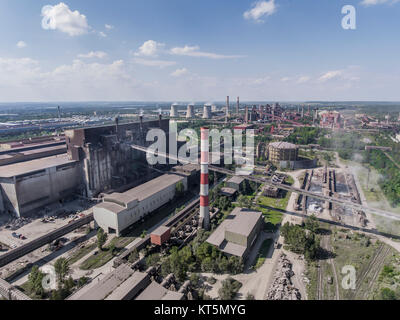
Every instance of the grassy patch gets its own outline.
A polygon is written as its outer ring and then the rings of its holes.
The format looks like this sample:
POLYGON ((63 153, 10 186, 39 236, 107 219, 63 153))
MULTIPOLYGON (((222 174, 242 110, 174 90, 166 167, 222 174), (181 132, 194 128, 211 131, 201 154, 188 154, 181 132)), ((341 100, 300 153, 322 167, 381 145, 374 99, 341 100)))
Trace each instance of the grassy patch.
POLYGON ((102 250, 99 250, 98 254, 92 256, 87 259, 80 265, 80 269, 85 270, 91 270, 99 268, 103 266, 115 257, 119 255, 123 251, 125 247, 136 239, 135 237, 118 237, 111 240, 110 244, 102 250))
POLYGON ((273 244, 273 240, 272 239, 268 239, 264 241, 261 247, 256 261, 255 268, 257 269, 261 267, 264 263, 266 259, 271 246, 273 244))
POLYGON ((97 248, 97 244, 96 243, 92 243, 94 244, 87 245, 75 251, 68 259, 70 265, 74 264, 92 251, 97 248))

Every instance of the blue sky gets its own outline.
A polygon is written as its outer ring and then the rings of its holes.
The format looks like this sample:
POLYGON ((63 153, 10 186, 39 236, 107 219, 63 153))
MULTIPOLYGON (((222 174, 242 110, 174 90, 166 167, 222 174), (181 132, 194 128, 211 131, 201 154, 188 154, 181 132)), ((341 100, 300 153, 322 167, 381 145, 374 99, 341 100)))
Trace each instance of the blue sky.
POLYGON ((398 57, 400 46, 400 0, 269 0, 265 1, 229 0, 142 0, 69 0, 61 1, 0 0, 0 101, 45 101, 126 100, 222 101, 226 95, 241 96, 242 100, 269 100, 290 101, 313 100, 400 100, 400 65, 398 57), (343 5, 355 6, 357 21, 357 30, 344 30, 341 25, 343 5))

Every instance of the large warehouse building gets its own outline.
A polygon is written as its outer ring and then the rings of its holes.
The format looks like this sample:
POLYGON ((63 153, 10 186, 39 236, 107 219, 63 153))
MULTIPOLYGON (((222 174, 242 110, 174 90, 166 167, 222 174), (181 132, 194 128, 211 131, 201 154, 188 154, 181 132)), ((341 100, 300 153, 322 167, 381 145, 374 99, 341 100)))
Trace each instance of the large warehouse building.
POLYGON ((173 199, 175 197, 177 184, 181 182, 187 191, 187 178, 176 174, 166 174, 130 190, 124 193, 115 193, 105 196, 102 202, 94 207, 94 218, 99 227, 109 233, 115 233, 119 236, 121 232, 125 230, 148 214, 156 210, 173 199))
POLYGON ((19 217, 34 210, 65 198, 77 191, 80 185, 80 167, 78 161, 69 160, 66 155, 59 155, 20 163, 16 163, 0 166, 0 210, 19 217))

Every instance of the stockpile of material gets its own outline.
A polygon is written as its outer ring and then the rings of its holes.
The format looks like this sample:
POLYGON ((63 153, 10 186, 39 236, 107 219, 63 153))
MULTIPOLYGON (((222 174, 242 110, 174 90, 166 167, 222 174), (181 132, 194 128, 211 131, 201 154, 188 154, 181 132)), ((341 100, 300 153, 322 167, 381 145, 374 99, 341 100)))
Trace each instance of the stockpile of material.
POLYGON ((294 273, 292 270, 292 263, 287 259, 286 255, 282 254, 279 259, 276 271, 273 282, 267 294, 267 300, 301 300, 301 295, 299 290, 293 286, 291 279, 294 275, 294 273))

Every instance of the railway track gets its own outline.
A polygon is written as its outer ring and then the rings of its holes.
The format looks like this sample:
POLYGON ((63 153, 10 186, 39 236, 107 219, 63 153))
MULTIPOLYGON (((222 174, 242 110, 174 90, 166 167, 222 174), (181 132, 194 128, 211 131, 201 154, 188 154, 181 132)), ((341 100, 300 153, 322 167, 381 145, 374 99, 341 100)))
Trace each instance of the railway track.
POLYGON ((369 295, 370 294, 377 279, 384 265, 386 257, 388 256, 391 250, 390 247, 386 247, 383 251, 379 260, 378 264, 377 264, 375 269, 373 269, 369 270, 373 272, 373 273, 367 284, 367 288, 363 293, 363 299, 368 299, 369 295))
POLYGON ((390 251, 390 247, 381 244, 375 253, 373 258, 369 262, 364 270, 362 270, 361 275, 357 277, 356 284, 356 289, 351 295, 351 300, 355 300, 358 297, 367 298, 369 291, 372 287, 383 266, 385 259, 390 251), (372 279, 368 279, 367 289, 363 292, 361 291, 363 284, 368 277, 371 273, 371 271, 373 276, 372 279))

